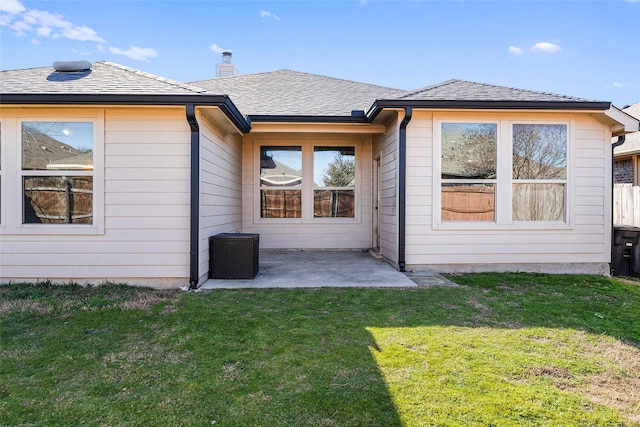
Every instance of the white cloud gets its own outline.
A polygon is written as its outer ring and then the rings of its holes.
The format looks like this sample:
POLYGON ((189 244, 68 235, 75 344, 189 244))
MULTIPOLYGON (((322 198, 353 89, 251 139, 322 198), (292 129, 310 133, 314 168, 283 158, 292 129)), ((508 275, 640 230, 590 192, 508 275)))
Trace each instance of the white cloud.
POLYGON ((260 17, 264 20, 268 19, 272 19, 276 21, 279 21, 280 19, 277 15, 271 12, 265 10, 261 10, 260 13, 260 17))
POLYGON ((19 36, 23 36, 33 31, 37 37, 54 38, 52 39, 63 38, 81 41, 92 41, 106 44, 105 40, 100 37, 96 31, 84 25, 76 25, 59 14, 37 9, 29 9, 25 7, 17 0, 3 0, 0 3, 0 26, 6 26, 10 28, 19 36))
POLYGON ((611 84, 605 87, 608 88, 619 89, 623 88, 627 86, 628 85, 623 83, 616 81, 611 84))
POLYGON ((519 47, 514 46, 510 46, 508 50, 509 53, 513 55, 523 55, 524 53, 523 49, 519 47))
POLYGON ((214 43, 210 47, 211 50, 216 53, 221 53, 229 51, 229 52, 232 50, 228 49, 225 49, 214 43))
POLYGON ((123 55, 129 57, 130 59, 143 61, 150 62, 150 58, 155 58, 159 56, 156 50, 152 48, 141 48, 136 46, 132 46, 127 50, 123 50, 116 47, 111 47, 110 45, 109 50, 112 54, 119 55, 123 55))
POLYGON ((100 44, 99 43, 96 47, 97 51, 101 53, 105 53, 106 51, 106 49, 104 45, 100 44))
POLYGON ((19 14, 27 9, 17 0, 3 0, 0 4, 0 11, 11 15, 19 14))
POLYGON ((555 53, 562 49, 561 48, 560 46, 549 42, 541 42, 537 43, 531 47, 531 51, 538 53, 555 53))
POLYGON ((43 43, 38 39, 35 38, 31 40, 31 44, 37 45, 41 45, 43 43))

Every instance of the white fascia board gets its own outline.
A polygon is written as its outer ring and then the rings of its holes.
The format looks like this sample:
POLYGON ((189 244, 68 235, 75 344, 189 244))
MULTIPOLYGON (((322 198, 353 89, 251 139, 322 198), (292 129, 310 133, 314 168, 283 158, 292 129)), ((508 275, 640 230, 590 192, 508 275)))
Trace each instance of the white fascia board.
POLYGON ((611 128, 613 136, 617 136, 640 131, 640 121, 632 116, 619 109, 613 106, 604 112, 605 116, 614 122, 611 128))

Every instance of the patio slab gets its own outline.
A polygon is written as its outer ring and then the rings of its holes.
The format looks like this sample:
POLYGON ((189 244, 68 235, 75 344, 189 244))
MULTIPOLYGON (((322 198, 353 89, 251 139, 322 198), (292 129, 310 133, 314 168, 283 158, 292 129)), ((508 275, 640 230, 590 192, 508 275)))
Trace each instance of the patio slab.
POLYGON ((208 279, 199 289, 203 290, 254 288, 309 288, 332 287, 416 288, 420 285, 382 260, 371 256, 368 252, 358 251, 260 251, 259 272, 254 279, 208 279))

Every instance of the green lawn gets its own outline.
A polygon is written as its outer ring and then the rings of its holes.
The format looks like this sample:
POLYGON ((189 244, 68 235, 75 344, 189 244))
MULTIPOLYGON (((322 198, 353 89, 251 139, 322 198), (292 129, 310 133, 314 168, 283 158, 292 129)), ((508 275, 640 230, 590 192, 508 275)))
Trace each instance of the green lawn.
POLYGON ((199 292, 161 291, 117 285, 90 287, 17 284, 0 287, 0 425, 23 426, 211 426, 635 426, 640 425, 640 283, 599 277, 516 274, 480 274, 451 277, 461 288, 244 290, 199 292))

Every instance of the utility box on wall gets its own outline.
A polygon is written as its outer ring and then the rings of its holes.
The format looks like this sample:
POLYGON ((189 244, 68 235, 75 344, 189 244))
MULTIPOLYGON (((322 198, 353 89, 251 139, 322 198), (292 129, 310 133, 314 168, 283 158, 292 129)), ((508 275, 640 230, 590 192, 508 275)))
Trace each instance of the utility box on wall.
POLYGON ((214 279, 254 279, 259 270, 259 234, 239 233, 222 233, 209 238, 209 278, 214 279))

